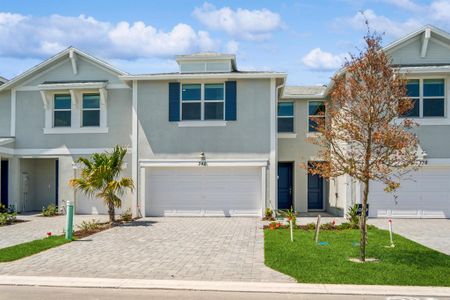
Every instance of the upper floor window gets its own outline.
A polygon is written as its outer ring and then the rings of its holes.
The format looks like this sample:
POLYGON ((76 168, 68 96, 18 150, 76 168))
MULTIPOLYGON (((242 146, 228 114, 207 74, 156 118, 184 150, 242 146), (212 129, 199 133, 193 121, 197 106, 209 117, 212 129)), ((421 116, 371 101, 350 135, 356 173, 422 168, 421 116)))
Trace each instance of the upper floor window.
POLYGON ((83 94, 82 113, 82 126, 85 127, 99 127, 100 125, 100 94, 83 94))
POLYGON ((317 123, 317 118, 325 118, 325 105, 324 101, 309 101, 308 104, 308 114, 309 112, 308 119, 308 131, 310 132, 314 132, 318 131, 317 128, 318 124, 317 123))
POLYGON ((53 122, 53 127, 71 127, 71 98, 70 94, 56 94, 54 97, 54 101, 53 122))
POLYGON ((278 105, 278 132, 282 133, 285 132, 294 132, 294 103, 292 102, 279 102, 278 105))
POLYGON ((414 103, 414 107, 404 116, 421 118, 428 117, 445 117, 445 79, 412 79, 407 81, 407 95, 411 98, 414 103))
POLYGON ((224 120, 224 104, 225 100, 224 85, 223 83, 210 83, 208 84, 182 84, 181 95, 181 116, 183 121, 190 120, 224 120))

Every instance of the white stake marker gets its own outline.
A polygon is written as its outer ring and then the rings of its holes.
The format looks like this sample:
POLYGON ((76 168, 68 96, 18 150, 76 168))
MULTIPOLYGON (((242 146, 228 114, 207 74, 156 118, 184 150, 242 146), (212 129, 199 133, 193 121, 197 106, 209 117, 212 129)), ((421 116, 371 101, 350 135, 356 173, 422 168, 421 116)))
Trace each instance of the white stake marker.
POLYGON ((292 220, 293 219, 289 220, 290 226, 290 234, 291 242, 295 241, 294 240, 293 235, 293 224, 292 220))
POLYGON ((390 244, 391 247, 395 247, 393 240, 392 224, 392 220, 390 219, 389 219, 388 223, 389 227, 390 239, 391 246, 390 244))

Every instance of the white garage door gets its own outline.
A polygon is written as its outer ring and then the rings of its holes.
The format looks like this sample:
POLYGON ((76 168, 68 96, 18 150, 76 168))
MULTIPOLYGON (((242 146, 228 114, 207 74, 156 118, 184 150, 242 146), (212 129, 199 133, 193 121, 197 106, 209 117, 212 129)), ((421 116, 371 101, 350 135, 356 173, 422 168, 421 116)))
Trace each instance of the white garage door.
POLYGON ((450 218, 450 168, 446 167, 436 168, 438 167, 422 167, 419 171, 406 175, 397 193, 398 197, 395 199, 391 193, 384 192, 384 186, 379 183, 374 183, 371 189, 369 199, 370 207, 369 211, 371 217, 394 217, 427 218, 450 218))
POLYGON ((147 168, 146 175, 146 194, 145 211, 147 216, 214 216, 261 215, 261 168, 254 167, 206 167, 156 168, 147 168))

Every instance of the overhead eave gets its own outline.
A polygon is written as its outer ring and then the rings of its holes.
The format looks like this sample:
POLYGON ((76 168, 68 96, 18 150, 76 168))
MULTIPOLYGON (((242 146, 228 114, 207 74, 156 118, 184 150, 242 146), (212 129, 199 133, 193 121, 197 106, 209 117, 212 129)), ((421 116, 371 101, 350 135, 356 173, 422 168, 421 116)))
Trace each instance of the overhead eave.
POLYGON ((15 138, 9 137, 0 137, 0 146, 6 145, 11 143, 15 141, 15 138))
POLYGON ((395 69, 400 73, 405 74, 417 74, 415 73, 424 74, 442 73, 446 73, 450 72, 450 65, 447 65, 443 66, 421 66, 401 67, 395 69))
POLYGON ((42 90, 57 90, 78 89, 99 89, 104 88, 107 86, 107 82, 87 82, 85 83, 62 83, 46 84, 42 84, 38 85, 39 89, 42 90))
POLYGON ((277 78, 286 79, 287 75, 286 73, 217 73, 213 74, 209 73, 201 74, 185 74, 179 73, 181 74, 143 75, 129 75, 119 76, 119 78, 126 81, 141 80, 149 81, 160 80, 181 80, 204 79, 249 79, 247 78, 261 79, 268 78, 266 79, 277 78))
POLYGON ((301 94, 303 95, 284 95, 280 98, 283 99, 325 99, 326 97, 326 95, 325 94, 321 94, 307 95, 301 94))

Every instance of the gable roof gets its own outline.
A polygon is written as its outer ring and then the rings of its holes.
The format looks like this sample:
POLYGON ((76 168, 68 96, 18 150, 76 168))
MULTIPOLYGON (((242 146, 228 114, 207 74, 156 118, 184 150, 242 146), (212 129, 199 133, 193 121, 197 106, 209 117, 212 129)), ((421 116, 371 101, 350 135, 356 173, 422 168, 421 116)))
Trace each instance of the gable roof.
POLYGON ((7 82, 8 80, 5 78, 1 76, 0 77, 0 85, 1 85, 7 82))
MULTIPOLYGON (((427 31, 431 34, 432 33, 445 40, 450 44, 450 33, 443 30, 432 25, 428 24, 417 30, 389 44, 382 49, 383 51, 388 52, 417 37, 420 35, 424 35, 427 31)), ((335 80, 331 79, 330 83, 329 83, 325 92, 324 93, 325 96, 329 94, 331 90, 334 85, 334 81, 335 80)), ((345 68, 340 68, 332 77, 339 76, 345 72, 345 68)), ((436 68, 436 72, 441 72, 442 68, 436 68)), ((420 66, 415 68, 421 68, 420 66)), ((446 67, 448 66, 443 66, 446 67)), ((431 67, 426 67, 429 68, 431 67)))
POLYGON ((385 47, 382 49, 385 51, 389 51, 401 45, 418 36, 423 34, 428 31, 433 34, 445 40, 450 44, 450 34, 447 32, 432 25, 428 24, 417 30, 393 42, 389 44, 385 47))
POLYGON ((105 62, 74 47, 68 47, 68 48, 58 53, 52 57, 44 61, 39 64, 8 81, 1 85, 0 86, 0 91, 10 88, 14 86, 19 82, 34 75, 46 67, 59 60, 66 56, 70 56, 72 52, 94 63, 111 71, 119 76, 128 75, 128 73, 120 70, 109 64, 105 62))

